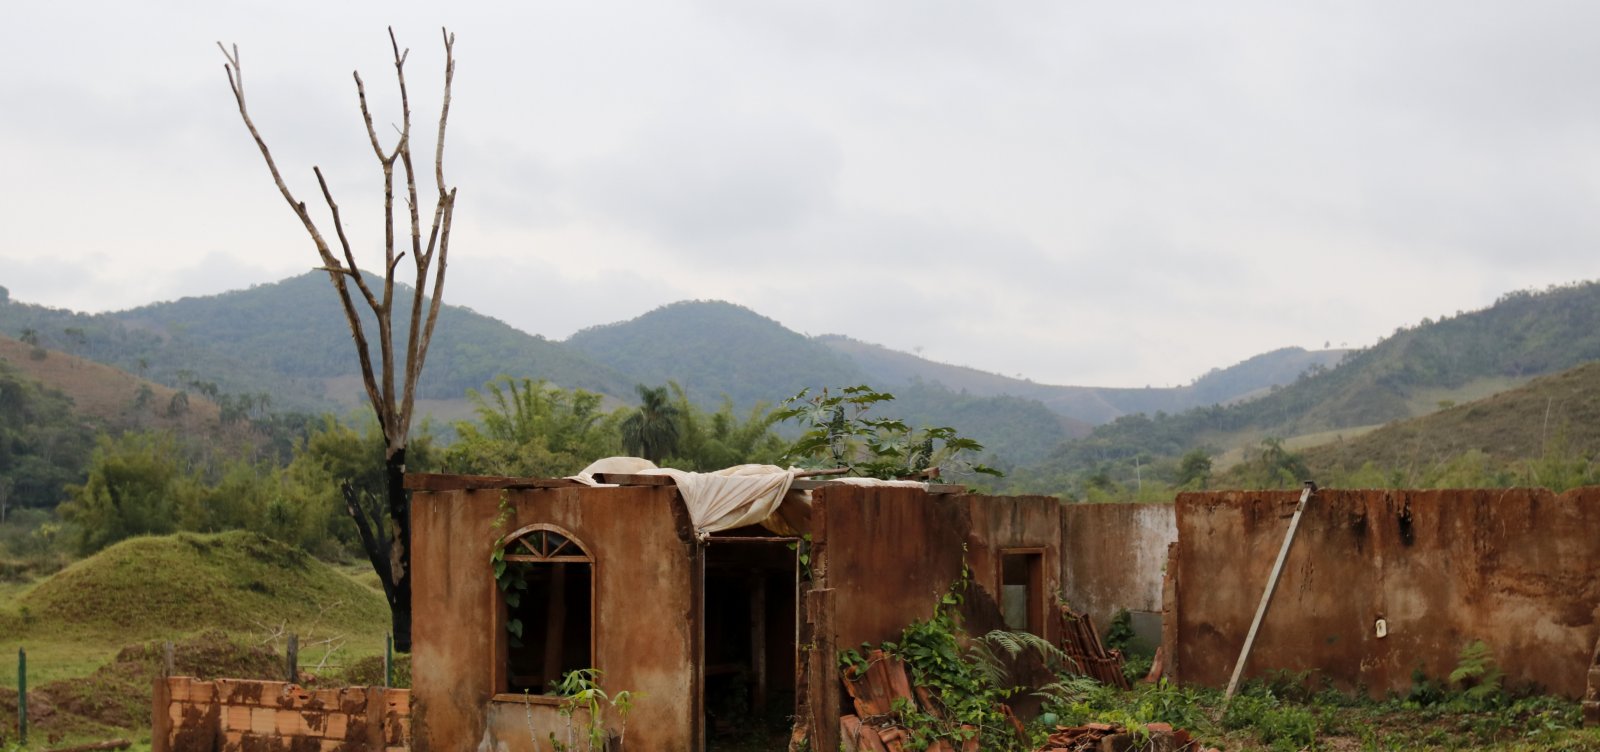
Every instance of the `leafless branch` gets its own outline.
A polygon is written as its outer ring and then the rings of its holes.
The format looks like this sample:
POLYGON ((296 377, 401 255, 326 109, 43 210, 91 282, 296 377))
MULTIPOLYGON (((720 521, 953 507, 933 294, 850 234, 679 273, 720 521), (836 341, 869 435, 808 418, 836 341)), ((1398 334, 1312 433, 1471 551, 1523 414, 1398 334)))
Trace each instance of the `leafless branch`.
POLYGON ((376 312, 378 303, 365 281, 354 258, 352 248, 344 229, 339 208, 331 193, 320 167, 314 167, 313 171, 316 176, 319 186, 332 215, 337 236, 341 245, 349 276, 353 278, 368 304, 376 312))
MULTIPOLYGON (((284 180, 267 145, 249 113, 246 102, 240 52, 235 44, 231 53, 219 40, 218 45, 227 60, 225 68, 241 117, 264 159, 279 191, 305 227, 326 267, 338 267, 339 263, 307 210, 305 203, 296 199, 284 180)), ((345 281, 345 275, 330 272, 330 277, 338 294, 358 352, 364 383, 370 399, 377 405, 378 395, 368 352, 364 329, 345 281)), ((359 270, 351 269, 358 275, 359 270)))
POLYGON ((362 498, 347 486, 344 490, 347 510, 358 527, 366 553, 382 581, 394 618, 396 644, 404 651, 409 647, 410 605, 408 567, 409 501, 401 482, 417 387, 440 310, 456 192, 444 183, 443 158, 455 64, 453 53, 454 36, 444 29, 445 71, 434 166, 437 191, 425 248, 423 244, 422 218, 412 151, 409 91, 404 68, 410 52, 401 48, 392 28, 388 30, 402 109, 397 142, 387 151, 378 135, 364 83, 358 71, 353 73, 362 121, 384 177, 384 249, 382 290, 374 290, 359 267, 339 206, 321 170, 312 168, 331 215, 339 246, 337 255, 319 230, 303 202, 297 200, 288 187, 246 107, 239 51, 219 45, 227 61, 225 68, 240 114, 269 168, 276 186, 304 225, 337 292, 357 350, 364 387, 385 435, 386 510, 368 510, 362 498), (402 362, 398 362, 393 317, 397 268, 409 253, 415 270, 402 362), (395 222, 395 164, 405 171, 404 203, 409 222, 410 248, 400 248, 395 222), (365 305, 375 314, 377 342, 370 345, 348 279, 352 277, 365 305))

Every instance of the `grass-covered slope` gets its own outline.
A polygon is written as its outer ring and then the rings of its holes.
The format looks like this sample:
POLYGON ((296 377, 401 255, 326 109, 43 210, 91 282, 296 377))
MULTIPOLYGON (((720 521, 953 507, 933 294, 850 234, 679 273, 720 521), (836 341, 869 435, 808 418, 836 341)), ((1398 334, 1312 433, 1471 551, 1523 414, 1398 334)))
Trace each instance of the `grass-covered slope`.
POLYGON ((191 634, 208 628, 235 632, 270 632, 281 627, 307 635, 315 631, 376 639, 389 629, 387 606, 379 594, 306 553, 251 532, 238 531, 211 535, 187 534, 129 539, 64 569, 18 596, 9 614, 0 610, 0 635, 104 637, 118 645, 135 640, 191 634))
POLYGON ((177 390, 138 377, 131 373, 62 351, 35 348, 14 338, 0 335, 0 359, 8 368, 58 391, 70 399, 76 414, 114 428, 156 428, 193 432, 203 431, 219 421, 221 411, 216 403, 198 394, 186 394, 187 408, 178 412, 167 410, 177 390))
POLYGON ((1323 475, 1358 469, 1370 463, 1378 468, 1421 469, 1438 466, 1471 452, 1479 452, 1499 465, 1541 458, 1554 451, 1577 457, 1593 457, 1600 453, 1600 363, 1591 363, 1553 375, 1538 378, 1518 388, 1422 417, 1393 423, 1351 440, 1337 440, 1306 449, 1302 454, 1308 468, 1323 475))

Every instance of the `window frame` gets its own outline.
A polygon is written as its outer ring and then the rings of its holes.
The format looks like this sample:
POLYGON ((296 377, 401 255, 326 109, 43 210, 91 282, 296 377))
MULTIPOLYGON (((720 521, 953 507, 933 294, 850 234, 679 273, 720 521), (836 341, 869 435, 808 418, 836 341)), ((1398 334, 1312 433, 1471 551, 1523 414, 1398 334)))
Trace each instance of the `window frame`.
MULTIPOLYGON (((506 545, 504 559, 509 563, 532 564, 555 564, 580 563, 589 565, 589 668, 596 667, 599 652, 598 587, 600 562, 582 540, 567 529, 548 523, 534 523, 520 528, 505 536, 506 545), (513 547, 524 538, 539 532, 553 533, 562 537, 567 541, 557 552, 575 548, 578 554, 564 553, 553 557, 527 553, 512 553, 513 547)), ((496 583, 491 589, 493 621, 493 663, 490 674, 493 688, 491 701, 525 704, 559 706, 563 698, 547 694, 519 693, 506 692, 509 670, 510 648, 506 626, 509 614, 504 595, 496 583)))
POLYGON ((1006 584, 1005 565, 1008 556, 1028 557, 1024 560, 1027 567, 1026 599, 1028 624, 1023 630, 1043 638, 1048 638, 1049 605, 1047 588, 1048 548, 1043 546, 1025 547, 1003 547, 998 551, 996 571, 1001 598, 999 605, 1004 609, 1004 589, 1006 584))

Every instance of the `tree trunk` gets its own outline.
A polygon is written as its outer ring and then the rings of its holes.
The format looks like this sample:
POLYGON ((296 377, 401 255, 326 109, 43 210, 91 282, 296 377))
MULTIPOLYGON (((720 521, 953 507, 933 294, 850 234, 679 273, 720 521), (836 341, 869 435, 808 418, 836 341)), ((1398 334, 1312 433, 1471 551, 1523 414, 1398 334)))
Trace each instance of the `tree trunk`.
POLYGON ((386 457, 387 504, 389 517, 394 527, 389 554, 392 577, 392 587, 386 589, 390 606, 395 650, 405 653, 411 652, 411 617, 412 613, 410 559, 409 543, 411 526, 410 511, 410 493, 404 489, 403 478, 405 471, 405 448, 399 448, 386 457))

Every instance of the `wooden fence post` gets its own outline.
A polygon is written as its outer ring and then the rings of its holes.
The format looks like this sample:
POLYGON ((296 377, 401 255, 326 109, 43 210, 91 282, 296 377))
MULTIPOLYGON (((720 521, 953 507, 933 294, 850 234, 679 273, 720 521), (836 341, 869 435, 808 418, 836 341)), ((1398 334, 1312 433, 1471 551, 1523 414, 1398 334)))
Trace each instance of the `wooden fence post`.
POLYGON ((28 738, 27 684, 26 657, 25 649, 19 647, 18 654, 18 717, 19 741, 21 745, 26 745, 28 738))
POLYGON ((291 633, 288 637, 287 648, 287 681, 290 683, 298 683, 298 634, 291 633))

